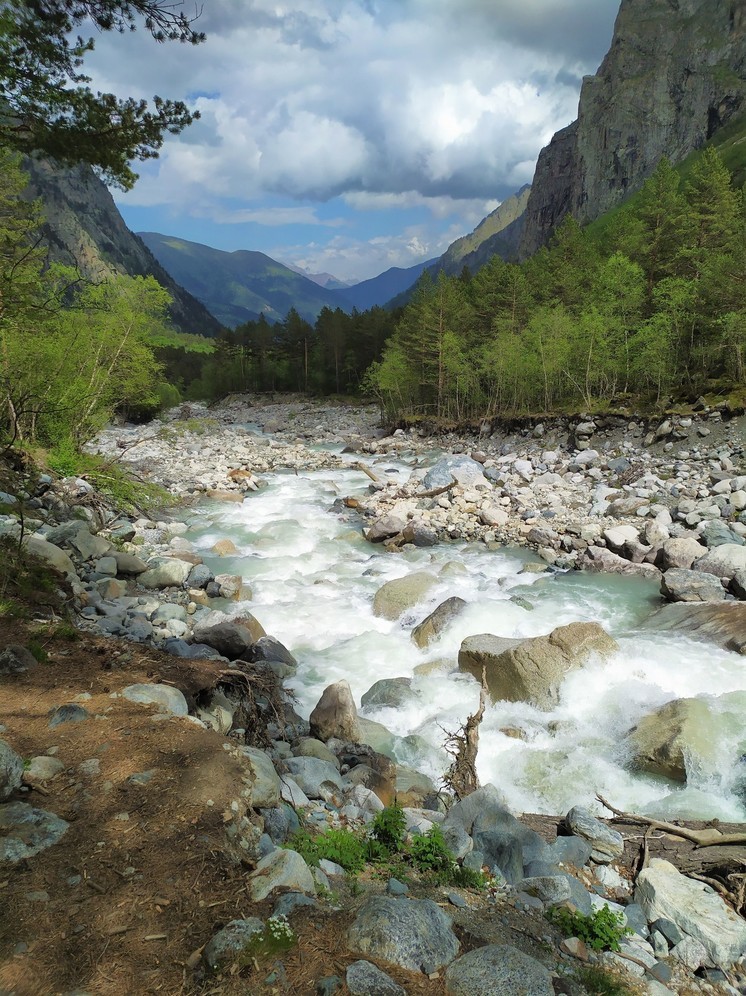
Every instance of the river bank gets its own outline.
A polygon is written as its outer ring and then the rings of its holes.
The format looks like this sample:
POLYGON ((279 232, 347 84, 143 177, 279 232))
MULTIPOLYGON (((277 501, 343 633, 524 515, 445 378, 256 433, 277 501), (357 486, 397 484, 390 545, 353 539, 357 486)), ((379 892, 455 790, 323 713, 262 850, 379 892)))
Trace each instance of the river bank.
MULTIPOLYGON (((624 967, 638 972, 625 991, 732 992, 741 983, 738 940, 731 949, 710 945, 680 921, 680 940, 650 928, 657 919, 681 920, 675 906, 637 917, 632 868, 640 845, 628 826, 623 838, 605 836, 605 824, 588 823, 614 853, 586 853, 577 823, 555 844, 557 820, 547 822, 542 845, 490 786, 471 805, 477 805, 487 822, 482 826, 457 809, 448 816, 434 796, 435 783, 397 755, 407 737, 381 739, 385 723, 370 722, 355 706, 361 689, 384 695, 383 712, 368 715, 407 717, 411 693, 463 696, 465 707, 478 687, 466 672, 452 673, 460 640, 457 620, 450 660, 443 671, 439 644, 409 685, 398 679, 399 655, 448 580, 486 608, 464 618, 465 633, 499 612, 501 626, 516 618, 523 638, 604 613, 603 590, 584 607, 575 587, 572 613, 557 619, 556 601, 543 608, 534 553, 504 558, 490 534, 500 527, 480 521, 486 501, 509 499, 507 527, 526 544, 536 524, 517 512, 527 495, 510 480, 491 481, 493 467, 521 477, 519 460, 537 458, 532 437, 447 441, 451 456, 469 449, 485 481, 424 485, 424 474, 442 455, 417 434, 382 436, 372 410, 327 409, 304 401, 261 406, 235 399, 215 410, 183 410, 160 425, 111 429, 100 445, 191 503, 162 517, 119 517, 99 504, 84 481, 40 482, 37 518, 27 523, 39 532, 34 549, 65 573, 84 641, 65 644, 65 635, 52 635, 50 661, 44 668, 16 649, 3 676, 3 736, 26 772, 9 761, 8 806, 25 805, 25 796, 69 825, 50 847, 23 860, 8 880, 16 926, 6 934, 1 981, 12 992, 155 992, 161 986, 246 992, 246 967, 237 974, 214 977, 204 946, 215 932, 234 918, 245 925, 231 930, 239 938, 282 907, 280 893, 316 895, 320 905, 293 912, 301 958, 290 952, 278 972, 249 969, 251 991, 335 992, 316 987, 338 971, 340 992, 381 992, 346 974, 367 945, 360 930, 348 939, 347 926, 371 916, 388 934, 404 909, 420 935, 431 911, 415 904, 424 898, 446 907, 441 953, 454 945, 456 970, 432 961, 432 972, 413 971, 405 953, 376 949, 371 956, 405 992, 476 993, 472 964, 486 958, 481 971, 532 974, 534 992, 583 991, 575 981, 578 949, 564 950, 542 913, 558 901, 593 910, 594 896, 621 903, 636 932, 625 949, 624 967), (487 893, 438 888, 413 875, 410 898, 375 905, 393 886, 365 873, 362 895, 330 869, 310 871, 296 862, 290 878, 282 845, 301 813, 307 827, 362 826, 397 794, 404 801, 410 832, 447 828, 449 842, 463 864, 490 867, 497 884, 487 893), (343 692, 351 661, 372 638, 351 629, 350 615, 370 620, 374 653, 351 703, 343 692), (400 515, 404 526, 382 538, 392 552, 371 557, 381 547, 360 537, 382 518, 400 515), (327 727, 311 707, 332 677, 336 704, 327 727), (282 687, 302 681, 309 690, 300 716, 282 687), (422 592, 400 583, 425 572, 435 579, 424 602, 422 592), (72 902, 75 925, 61 936, 54 918, 72 902), (478 560, 452 531, 479 531, 478 560), (341 641, 331 623, 343 593, 347 604, 341 641), (399 609, 397 618, 369 617, 371 601, 399 609), (328 657, 324 627, 341 643, 339 658, 328 657), (322 554, 303 541, 321 522, 322 554), (277 510, 299 505, 297 520, 272 521, 277 510), (54 942, 44 955, 34 941, 40 927, 54 942), (408 537, 405 530, 419 515, 434 514, 408 537), (307 580, 313 596, 306 605, 297 580, 307 580), (423 490, 446 489, 431 499, 415 496, 423 490), (468 555, 462 568, 450 554, 468 555)), ((528 755, 546 737, 557 747, 568 737, 579 759, 568 782, 569 810, 580 797, 576 774, 592 754, 580 753, 570 715, 583 704, 577 694, 559 712, 515 705, 513 731, 493 705, 482 735, 485 754, 510 742, 528 755)), ((609 471, 601 440, 588 471, 569 470, 575 455, 544 427, 558 455, 555 489, 579 494, 571 522, 613 529, 620 519, 597 513, 585 491, 609 471)), ((722 460, 733 462, 728 497, 738 493, 739 432, 722 425, 719 472, 710 450, 680 472, 702 489, 712 472, 727 474, 722 460)), ((687 524, 680 516, 693 514, 669 503, 669 539, 692 541, 714 514, 687 524)), ((741 535, 721 491, 688 500, 711 503, 735 540, 741 535)), ((578 686, 607 674, 600 659, 577 670, 578 686)), ((660 517, 657 495, 640 496, 653 514, 630 516, 628 525, 660 517)), ((706 651, 719 674, 738 656, 725 650, 706 651)), ((716 935, 742 928, 718 906, 716 935)), ((29 631, 16 625, 5 643, 29 642, 29 631)), ((661 868, 660 895, 680 878, 661 868)), ((721 728, 728 703, 709 704, 721 728)), ((664 485, 654 441, 650 465, 664 485)))

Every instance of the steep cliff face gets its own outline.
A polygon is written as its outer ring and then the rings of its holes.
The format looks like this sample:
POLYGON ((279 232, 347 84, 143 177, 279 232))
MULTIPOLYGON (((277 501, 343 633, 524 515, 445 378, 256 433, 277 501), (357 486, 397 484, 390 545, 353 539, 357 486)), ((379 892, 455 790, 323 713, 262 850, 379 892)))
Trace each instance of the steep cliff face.
POLYGON ((177 284, 158 262, 144 243, 127 228, 108 190, 89 167, 57 168, 47 161, 25 160, 24 167, 30 178, 28 195, 42 200, 45 221, 44 232, 52 260, 77 267, 86 279, 100 280, 113 273, 141 276, 152 275, 172 296, 171 319, 180 331, 210 336, 219 334, 221 325, 199 301, 177 284))
POLYGON ((611 47, 596 76, 585 78, 580 96, 578 120, 556 135, 540 155, 528 205, 520 252, 525 258, 544 245, 559 221, 570 212, 583 224, 606 212, 643 184, 664 154, 675 164, 700 147, 724 125, 746 111, 746 5, 743 0, 622 0, 611 47))

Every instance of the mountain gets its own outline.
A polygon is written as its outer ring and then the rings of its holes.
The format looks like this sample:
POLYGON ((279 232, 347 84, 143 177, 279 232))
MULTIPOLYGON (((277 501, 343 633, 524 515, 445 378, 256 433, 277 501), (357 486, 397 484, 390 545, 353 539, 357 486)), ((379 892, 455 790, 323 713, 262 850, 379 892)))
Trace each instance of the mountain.
POLYGON ((435 262, 431 259, 407 268, 393 267, 375 277, 335 292, 339 300, 339 306, 346 310, 353 307, 360 311, 364 311, 376 306, 383 306, 398 295, 412 287, 423 271, 435 262))
POLYGON ((345 288, 351 286, 348 282, 341 280, 333 275, 325 272, 319 273, 313 273, 302 267, 289 263, 284 264, 294 272, 303 276, 320 286, 330 290, 336 290, 345 288))
POLYGON ((517 255, 524 223, 524 216, 530 193, 530 185, 525 185, 516 193, 501 203, 498 208, 481 221, 474 231, 451 244, 444 254, 431 268, 434 272, 443 270, 449 275, 457 275, 466 265, 473 273, 487 262, 491 256, 498 255, 507 260, 514 259, 517 255))
POLYGON ((75 266, 86 279, 100 280, 114 273, 136 276, 153 276, 171 294, 173 302, 169 310, 174 324, 180 331, 209 336, 219 335, 221 328, 220 322, 166 272, 142 241, 127 228, 107 188, 90 167, 83 165, 72 168, 60 168, 46 160, 26 159, 23 167, 29 176, 28 197, 41 198, 45 220, 42 231, 53 261, 75 266))
POLYGON ((622 0, 610 49, 596 75, 584 78, 576 121, 556 134, 540 155, 527 207, 519 254, 525 259, 543 245, 564 216, 571 212, 581 224, 594 220, 641 187, 663 155, 676 165, 715 136, 719 130, 746 112, 746 6, 742 0, 622 0))
POLYGON ((311 280, 260 252, 245 250, 228 252, 178 238, 151 232, 140 232, 139 236, 166 270, 226 325, 232 327, 257 318, 262 312, 269 321, 281 321, 292 307, 303 317, 313 323, 323 307, 335 308, 341 305, 335 293, 322 288, 311 280))

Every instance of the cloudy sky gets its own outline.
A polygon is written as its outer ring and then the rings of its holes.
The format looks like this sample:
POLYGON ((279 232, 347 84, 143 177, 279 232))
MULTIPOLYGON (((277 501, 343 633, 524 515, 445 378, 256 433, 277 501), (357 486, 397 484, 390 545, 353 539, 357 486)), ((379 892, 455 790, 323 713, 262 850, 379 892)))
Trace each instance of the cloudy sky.
POLYGON ((288 263, 356 282, 395 266, 409 266, 438 254, 532 177, 536 156, 555 131, 574 120, 582 76, 595 71, 609 46, 619 0, 203 0, 198 25, 208 40, 196 48, 173 43, 157 46, 144 31, 128 36, 100 36, 88 64, 96 88, 139 97, 163 96, 185 99, 202 117, 179 137, 168 139, 158 160, 136 167, 142 176, 131 193, 113 192, 128 225, 135 230, 160 231, 227 250, 255 249, 288 263))

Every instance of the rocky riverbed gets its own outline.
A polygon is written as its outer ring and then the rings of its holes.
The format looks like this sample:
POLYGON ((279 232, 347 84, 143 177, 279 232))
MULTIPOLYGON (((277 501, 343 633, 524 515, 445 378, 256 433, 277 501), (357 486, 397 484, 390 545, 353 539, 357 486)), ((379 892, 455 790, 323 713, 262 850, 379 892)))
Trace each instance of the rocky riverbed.
MULTIPOLYGON (((0 822, 5 835, 0 854, 17 926, 5 933, 0 982, 9 992, 146 992, 173 981, 146 952, 159 943, 180 966, 181 986, 220 992, 399 993, 588 992, 580 969, 587 959, 625 972, 627 992, 743 992, 746 925, 714 890, 657 857, 634 881, 635 833, 615 831, 579 806, 567 813, 560 832, 538 834, 509 811, 498 789, 489 784, 455 805, 427 778, 395 761, 379 726, 360 717, 345 681, 332 683, 308 719, 300 717, 283 687, 299 666, 280 632, 268 634, 246 606, 243 576, 208 569, 187 538, 183 514, 124 516, 100 501, 86 481, 41 476, 30 494, 4 494, 3 534, 19 537, 17 506, 25 505, 25 547, 64 576, 67 601, 86 637, 85 667, 55 639, 54 672, 28 651, 28 633, 14 633, 1 656, 0 822), (415 874, 408 883, 364 877, 360 896, 332 862, 312 868, 287 843, 295 829, 364 828, 395 798, 405 805, 407 831, 417 836, 438 825, 459 864, 489 873, 488 891, 437 888, 415 874), (597 955, 575 940, 563 940, 542 914, 557 905, 589 914, 605 903, 622 914, 631 930, 617 954, 597 955), (56 914, 72 902, 77 913, 72 936, 99 945, 87 960, 68 950, 71 969, 55 967, 66 940, 55 935, 51 960, 37 948, 35 920, 51 932, 56 914), (288 916, 302 943, 275 964, 243 959, 248 942, 288 916), (175 860, 180 850, 206 868, 211 891, 197 900, 175 860), (208 916, 205 910, 222 906, 220 878, 232 898, 229 910, 208 916), (184 932, 169 911, 175 905, 197 927, 184 932), (149 901, 168 928, 139 911, 149 901), (130 826, 142 840, 134 851, 126 835, 130 826)), ((695 626, 698 636, 742 651, 746 518, 743 421, 716 410, 659 423, 577 420, 501 431, 485 426, 471 439, 380 430, 375 409, 334 407, 290 399, 268 404, 236 397, 211 410, 192 405, 153 425, 107 430, 96 446, 185 500, 244 501, 285 471, 341 470, 358 458, 371 486, 365 496, 337 498, 337 513, 395 552, 470 538, 497 550, 505 542, 533 547, 544 568, 588 567, 661 579, 668 598, 701 603, 660 626, 695 626), (387 467, 394 458, 412 466, 409 480, 387 467)), ((614 641, 595 624, 579 623, 528 641, 464 647, 458 665, 474 674, 485 668, 493 697, 516 695, 546 709, 567 669, 614 650, 614 641)), ((696 706, 678 706, 670 734, 640 732, 639 757, 671 763, 665 777, 686 776, 686 723, 697 723, 696 706)), ((383 584, 376 597, 382 618, 418 603, 423 581, 405 577, 383 584)), ((417 638, 427 642, 460 608, 443 604, 421 622, 417 638)), ((405 683, 386 678, 367 692, 394 706, 409 694, 405 683)))

